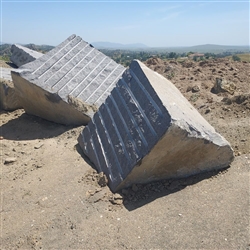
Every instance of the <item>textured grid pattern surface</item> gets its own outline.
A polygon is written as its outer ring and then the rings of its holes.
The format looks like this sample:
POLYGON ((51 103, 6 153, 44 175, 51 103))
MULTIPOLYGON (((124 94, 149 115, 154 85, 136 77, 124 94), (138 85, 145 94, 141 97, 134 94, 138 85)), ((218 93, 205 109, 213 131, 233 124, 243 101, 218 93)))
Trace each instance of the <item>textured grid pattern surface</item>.
POLYGON ((79 138, 79 142, 82 147, 84 152, 91 160, 95 165, 99 171, 103 171, 108 177, 111 189, 114 190, 126 177, 131 171, 135 165, 139 164, 140 160, 151 150, 168 128, 170 123, 170 116, 140 68, 138 67, 135 72, 131 68, 125 71, 122 77, 106 100, 101 106, 87 126, 83 131, 79 138))
POLYGON ((19 74, 24 78, 30 82, 34 83, 40 87, 51 93, 56 93, 65 101, 67 101, 67 97, 70 95, 92 105, 93 104, 99 107, 106 98, 121 76, 125 69, 123 66, 118 64, 86 42, 79 36, 72 35, 66 40, 43 56, 33 62, 32 62, 21 67, 21 69, 25 69, 19 74))

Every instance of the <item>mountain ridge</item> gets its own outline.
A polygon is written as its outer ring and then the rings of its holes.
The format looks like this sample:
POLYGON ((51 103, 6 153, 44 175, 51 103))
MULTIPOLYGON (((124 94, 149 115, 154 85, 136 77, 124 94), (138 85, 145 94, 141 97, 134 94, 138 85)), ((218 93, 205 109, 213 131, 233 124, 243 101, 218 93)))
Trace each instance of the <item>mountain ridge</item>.
POLYGON ((140 43, 125 44, 109 42, 105 42, 99 41, 101 42, 93 42, 91 43, 95 48, 100 49, 110 48, 117 49, 136 48, 142 48, 146 49, 144 48, 150 48, 147 45, 140 43))

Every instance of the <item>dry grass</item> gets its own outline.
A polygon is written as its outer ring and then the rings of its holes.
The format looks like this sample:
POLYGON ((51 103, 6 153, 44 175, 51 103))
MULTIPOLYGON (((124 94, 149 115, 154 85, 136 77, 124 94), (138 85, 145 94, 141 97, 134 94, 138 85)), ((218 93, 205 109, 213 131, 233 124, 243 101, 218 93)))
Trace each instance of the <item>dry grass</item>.
POLYGON ((242 60, 240 61, 245 61, 250 62, 250 53, 246 53, 244 54, 235 54, 242 60))

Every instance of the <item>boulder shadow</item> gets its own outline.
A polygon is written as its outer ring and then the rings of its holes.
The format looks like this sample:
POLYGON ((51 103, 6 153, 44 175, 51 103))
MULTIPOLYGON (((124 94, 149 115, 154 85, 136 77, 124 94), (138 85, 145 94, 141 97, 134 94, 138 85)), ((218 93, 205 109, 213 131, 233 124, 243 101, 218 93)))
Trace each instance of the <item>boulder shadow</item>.
MULTIPOLYGON (((187 177, 183 178, 167 179, 156 181, 145 184, 135 184, 130 187, 122 189, 117 192, 123 200, 122 204, 128 211, 132 211, 137 209, 157 199, 174 193, 180 191, 188 186, 191 186, 199 182, 209 178, 218 176, 219 174, 227 172, 230 166, 217 170, 213 170, 201 173, 187 177)), ((95 166, 90 160, 84 153, 78 142, 75 146, 77 151, 88 165, 98 172, 95 166)), ((115 202, 112 204, 116 204, 115 202)))
POLYGON ((88 165, 94 170, 98 171, 95 166, 93 162, 91 162, 91 161, 84 153, 79 143, 78 142, 75 146, 75 148, 77 152, 88 165))
POLYGON ((15 65, 15 64, 11 62, 7 62, 5 63, 11 67, 11 68, 16 69, 19 67, 15 65))
POLYGON ((123 205, 128 211, 132 211, 137 209, 157 199, 174 193, 180 191, 188 186, 193 185, 201 181, 212 177, 228 171, 229 166, 219 170, 215 170, 198 174, 190 177, 175 179, 167 179, 159 181, 152 182, 147 184, 135 184, 131 187, 122 190, 118 192, 123 198, 123 205))
POLYGON ((51 122, 39 117, 25 113, 15 118, 0 126, 0 136, 7 140, 30 140, 41 139, 52 138, 57 136, 77 126, 68 126, 51 122))

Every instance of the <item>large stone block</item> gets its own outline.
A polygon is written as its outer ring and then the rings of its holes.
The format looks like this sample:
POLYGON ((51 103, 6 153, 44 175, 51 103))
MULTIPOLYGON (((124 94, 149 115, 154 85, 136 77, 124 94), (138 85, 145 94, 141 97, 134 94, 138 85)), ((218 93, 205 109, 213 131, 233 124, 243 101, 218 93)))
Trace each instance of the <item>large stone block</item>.
POLYGON ((59 45, 38 59, 21 67, 17 70, 12 72, 12 76, 15 87, 19 93, 22 105, 27 113, 33 114, 57 123, 77 125, 87 124, 90 119, 109 94, 123 73, 125 68, 106 56, 91 45, 84 41, 79 36, 73 35, 59 45))
POLYGON ((0 78, 3 79, 7 80, 12 81, 11 74, 11 72, 12 68, 10 68, 0 67, 0 78))
POLYGON ((0 79, 0 109, 3 109, 8 111, 12 111, 23 107, 21 105, 19 99, 19 98, 16 92, 13 84, 11 81, 4 79, 0 79))
POLYGON ((37 59, 43 55, 42 53, 32 50, 23 46, 17 44, 13 44, 11 47, 11 50, 12 54, 10 59, 16 66, 20 67, 23 65, 33 61, 37 59))
POLYGON ((234 158, 233 151, 228 142, 205 120, 172 83, 157 73, 151 70, 139 61, 134 60, 105 101, 79 136, 78 141, 84 152, 94 164, 99 172, 103 172, 107 175, 111 190, 115 191, 136 183, 144 183, 165 178, 186 177, 204 171, 223 168, 229 165, 234 158))

